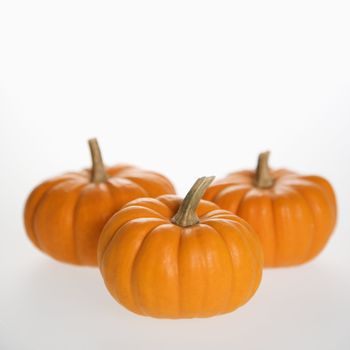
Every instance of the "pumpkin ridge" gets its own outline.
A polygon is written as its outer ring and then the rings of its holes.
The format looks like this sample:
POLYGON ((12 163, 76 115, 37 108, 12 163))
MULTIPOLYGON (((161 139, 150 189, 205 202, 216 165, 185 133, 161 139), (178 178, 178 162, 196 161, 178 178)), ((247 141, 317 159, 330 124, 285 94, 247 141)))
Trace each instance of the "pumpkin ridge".
MULTIPOLYGON (((230 292, 229 295, 232 295, 234 290, 234 285, 235 285, 234 281, 235 279, 235 275, 234 271, 235 271, 231 252, 229 248, 228 249, 228 244, 226 240, 222 234, 219 230, 217 230, 215 226, 210 225, 210 221, 209 223, 202 223, 202 225, 207 226, 213 229, 217 232, 218 236, 220 236, 225 246, 227 251, 230 258, 231 274, 230 292)), ((230 303, 230 298, 228 298, 223 309, 220 313, 221 313, 225 312, 228 308, 230 303)), ((217 217, 214 216, 213 219, 217 220, 217 217)), ((226 223, 230 221, 224 219, 226 223)))
MULTIPOLYGON (((102 262, 105 254, 110 247, 118 231, 124 227, 126 225, 132 222, 136 221, 140 219, 144 219, 146 218, 143 216, 139 216, 141 217, 133 218, 124 222, 114 230, 114 232, 109 240, 104 246, 103 250, 100 256, 99 261, 101 262, 100 265, 102 265, 102 262)), ((150 219, 162 220, 162 218, 153 217, 149 217, 145 219, 150 219)), ((166 223, 165 221, 164 223, 166 223)))
POLYGON ((252 249, 250 249, 251 244, 249 240, 247 238, 247 232, 246 232, 248 229, 241 222, 237 221, 233 222, 228 222, 228 224, 237 228, 242 241, 243 241, 247 251, 248 251, 252 261, 254 261, 253 278, 251 278, 251 282, 248 299, 244 300, 239 303, 238 307, 241 306, 246 303, 255 292, 260 282, 260 281, 257 274, 257 270, 255 265, 257 264, 257 260, 256 256, 252 253, 252 249))
MULTIPOLYGON (((203 252, 204 251, 203 244, 198 238, 198 234, 193 235, 195 236, 197 243, 200 248, 200 251, 202 256, 204 255, 203 252)), ((200 310, 201 308, 202 310, 205 305, 205 301, 207 298, 207 292, 206 289, 202 295, 201 306, 200 310)), ((206 270, 208 265, 206 256, 203 260, 205 263, 206 268, 204 269, 206 270)), ((190 225, 189 227, 185 227, 183 228, 183 232, 187 230, 191 230, 191 229, 190 225)), ((206 285, 208 285, 208 277, 206 273, 205 275, 206 285)), ((198 310, 197 313, 191 317, 198 317, 198 310)))
MULTIPOLYGON (((239 198, 235 212, 237 213, 240 205, 248 193, 249 192, 253 189, 250 185, 246 184, 241 184, 235 183, 237 184, 232 184, 226 187, 221 189, 212 200, 216 203, 220 195, 222 195, 222 192, 227 191, 234 190, 236 186, 237 187, 245 187, 240 198, 239 198)), ((222 209, 230 210, 231 209, 225 208, 222 209)))
POLYGON ((214 205, 216 208, 216 210, 220 210, 221 208, 215 203, 209 200, 201 199, 196 212, 201 211, 198 214, 199 221, 201 222, 203 218, 207 216, 210 212, 214 210, 213 207, 214 205), (211 206, 210 208, 209 206, 203 210, 203 204, 205 204, 209 202, 211 206))
POLYGON ((272 266, 278 266, 277 260, 278 248, 278 234, 276 228, 276 220, 275 207, 274 202, 275 196, 274 196, 270 198, 272 214, 272 219, 273 223, 272 225, 273 229, 274 245, 274 255, 273 259, 270 259, 273 261, 272 266))
MULTIPOLYGON (((335 227, 337 218, 336 215, 336 205, 336 199, 334 191, 332 194, 334 197, 333 199, 330 195, 330 194, 322 184, 318 182, 311 179, 307 179, 307 181, 311 182, 313 184, 321 190, 324 195, 328 204, 330 212, 333 214, 333 220, 332 230, 335 227)), ((326 179, 320 178, 321 179, 325 181, 327 181, 326 179)))
POLYGON ((123 209, 126 208, 138 206, 138 207, 152 210, 156 212, 163 217, 170 220, 173 214, 168 206, 158 199, 160 198, 152 198, 142 197, 133 200, 130 202, 126 203, 123 207, 123 209), (160 207, 154 208, 148 204, 152 204, 151 203, 156 205, 160 207), (167 214, 163 214, 163 211, 167 212, 165 213, 167 214))
POLYGON ((81 263, 81 259, 79 255, 77 247, 76 231, 76 227, 77 219, 76 221, 78 208, 79 207, 83 192, 85 191, 88 186, 83 187, 85 188, 81 188, 76 198, 75 204, 74 205, 72 221, 72 234, 73 246, 75 255, 77 262, 77 263, 81 263))
POLYGON ((177 267, 178 275, 177 277, 178 281, 177 286, 178 284, 178 314, 181 315, 182 311, 181 292, 181 288, 182 284, 179 282, 181 282, 180 273, 180 251, 182 244, 182 237, 183 231, 182 228, 179 237, 179 239, 177 249, 177 267))
POLYGON ((232 214, 234 213, 227 210, 223 209, 218 208, 220 209, 214 210, 211 212, 205 213, 204 215, 199 216, 201 222, 206 220, 208 219, 215 218, 223 216, 232 216, 236 217, 238 215, 232 214), (209 215, 207 214, 209 213, 209 215))
POLYGON ((145 197, 151 197, 149 191, 141 185, 133 180, 129 178, 123 177, 123 179, 124 179, 131 182, 135 186, 143 190, 144 193, 145 191, 145 197))
POLYGON ((74 253, 75 259, 77 263, 80 263, 80 260, 77 253, 77 245, 75 231, 76 213, 80 198, 81 198, 81 194, 85 189, 87 187, 86 184, 82 184, 84 185, 78 186, 78 190, 77 188, 78 193, 75 198, 75 202, 73 207, 72 216, 72 230, 71 228, 72 234, 72 242, 74 253))
MULTIPOLYGON (((312 248, 313 243, 315 239, 315 229, 316 227, 314 214, 312 209, 309 204, 309 203, 300 191, 292 185, 287 185, 279 184, 280 187, 283 187, 297 194, 299 198, 303 201, 308 209, 311 216, 313 225, 312 226, 312 237, 310 240, 309 248, 307 250, 305 254, 305 256, 301 257, 304 259, 299 259, 297 260, 305 261, 309 260, 308 257, 310 256, 310 252, 312 248)), ((297 263, 300 264, 300 262, 297 263)))
MULTIPOLYGON (((272 223, 271 227, 273 243, 270 245, 274 247, 273 249, 273 253, 271 255, 271 259, 272 263, 268 266, 273 266, 274 264, 275 257, 277 250, 275 236, 276 234, 275 223, 274 208, 272 202, 273 190, 260 190, 256 188, 251 188, 244 196, 241 200, 238 207, 234 214, 243 219, 248 221, 248 218, 243 215, 242 214, 241 209, 242 211, 244 206, 248 195, 253 191, 268 191, 269 195, 264 197, 268 201, 271 214, 272 223)), ((254 228, 255 233, 256 233, 259 238, 259 239, 262 244, 262 237, 261 232, 257 232, 260 230, 254 228)))
MULTIPOLYGON (((98 184, 91 182, 84 186, 81 190, 77 198, 77 201, 74 208, 73 213, 73 236, 75 251, 78 263, 80 264, 89 265, 89 264, 83 262, 84 258, 82 256, 80 249, 78 249, 77 238, 77 219, 78 215, 77 214, 84 194, 89 188, 103 184, 104 185, 107 183, 105 182, 98 184)), ((113 199, 112 195, 108 186, 105 186, 110 197, 113 199)))
POLYGON ((173 318, 176 314, 179 318, 179 283, 178 278, 179 274, 177 262, 178 250, 178 244, 182 233, 182 229, 170 223, 165 223, 154 227, 152 231, 147 234, 139 247, 137 256, 134 261, 133 280, 135 284, 135 292, 143 307, 143 312, 145 315, 159 318, 164 318, 168 317, 173 318), (163 258, 168 261, 163 266, 163 258), (160 281, 165 281, 163 290, 163 284, 159 284, 160 281), (161 310, 156 316, 155 310, 161 310))
MULTIPOLYGON (((260 282, 257 274, 257 270, 255 267, 258 263, 257 257, 252 253, 251 246, 251 242, 247 238, 248 227, 245 227, 241 222, 237 221, 233 221, 226 219, 222 218, 216 219, 212 219, 222 224, 227 225, 231 227, 235 230, 238 237, 242 244, 249 252, 250 260, 254 262, 254 269, 252 274, 251 283, 251 287, 247 289, 245 294, 249 294, 248 298, 244 299, 239 303, 235 302, 235 309, 245 304, 251 297, 255 292, 260 282)), ((229 248, 227 248, 229 252, 231 259, 233 271, 233 276, 236 277, 234 271, 236 271, 235 265, 236 259, 233 257, 229 248)), ((236 282, 234 277, 232 281, 233 286, 238 283, 236 282)), ((232 293, 233 295, 236 293, 232 293)), ((226 244, 227 247, 229 246, 226 244)))
MULTIPOLYGON (((252 254, 252 250, 250 248, 251 243, 249 241, 246 236, 246 232, 247 228, 239 222, 238 221, 236 222, 228 222, 229 225, 234 226, 237 230, 242 241, 243 241, 247 251, 249 251, 249 255, 252 261, 254 261, 254 265, 257 263, 256 262, 256 256, 252 254)), ((255 267, 255 265, 252 273, 253 277, 251 279, 251 284, 249 290, 249 296, 248 300, 254 293, 256 288, 257 276, 257 272, 255 267)), ((236 306, 240 306, 246 303, 247 300, 243 300, 236 306)))
POLYGON ((292 188, 300 194, 300 195, 304 200, 306 204, 310 211, 311 215, 313 219, 313 230, 312 228, 313 235, 309 249, 305 257, 307 258, 303 261, 307 261, 310 260, 311 253, 314 247, 316 235, 316 218, 313 210, 309 200, 297 187, 295 188, 292 184, 291 186, 292 188))
MULTIPOLYGON (((144 213, 142 213, 142 215, 135 218, 132 218, 122 223, 121 225, 116 227, 114 233, 110 238, 104 245, 103 247, 103 251, 107 251, 106 250, 113 239, 114 236, 117 230, 118 230, 123 226, 129 222, 135 220, 142 218, 144 218, 144 213)), ((125 207, 125 209, 127 208, 131 208, 131 209, 135 208, 139 208, 139 209, 152 211, 153 210, 151 209, 146 207, 140 206, 128 206, 130 207, 125 207)), ((161 217, 146 217, 148 218, 164 220, 161 215, 158 212, 154 211, 153 212, 159 215, 161 217)), ((119 213, 115 213, 112 217, 116 216, 119 213)), ((109 219, 105 225, 106 227, 107 223, 108 225, 109 219)), ((168 220, 166 217, 165 220, 168 220)), ((123 210, 122 208, 120 211, 123 210)))
POLYGON ((132 293, 132 298, 136 307, 140 312, 141 310, 140 314, 145 315, 147 316, 148 314, 141 305, 139 298, 135 290, 134 282, 135 276, 135 263, 139 255, 139 253, 143 244, 149 235, 157 228, 163 225, 164 225, 164 223, 160 223, 160 224, 154 227, 149 231, 147 232, 140 243, 133 260, 131 266, 131 271, 129 280, 131 293, 132 293))
MULTIPOLYGON (((276 232, 278 232, 280 246, 285 248, 280 250, 281 253, 279 257, 280 261, 287 261, 288 262, 290 258, 289 255, 292 255, 294 260, 297 250, 296 234, 290 235, 289 228, 292 227, 292 223, 294 219, 293 215, 294 213, 294 205, 293 200, 290 196, 290 191, 288 187, 280 193, 276 193, 276 197, 274 198, 275 216, 279 218, 278 224, 276 232), (291 237, 291 242, 288 241, 289 237, 291 237), (277 212, 277 207, 279 208, 277 212)), ((279 263, 281 266, 281 262, 279 263)))
POLYGON ((112 202, 113 207, 115 207, 115 199, 112 193, 111 186, 114 186, 107 180, 105 183, 107 191, 107 192, 109 195, 111 199, 111 204, 112 202))
MULTIPOLYGON (((64 183, 71 181, 74 183, 77 180, 75 179, 68 179, 70 178, 57 182, 59 183, 56 183, 48 189, 40 199, 40 205, 44 202, 44 198, 45 200, 49 195, 51 192, 64 183)), ((48 253, 48 251, 44 248, 40 242, 39 236, 38 236, 36 232, 35 235, 38 241, 38 245, 44 252, 48 253)), ((38 204, 35 209, 35 217, 40 206, 38 204)), ((33 214, 33 230, 35 233, 34 226, 35 226, 34 223, 36 220, 33 214)), ((81 187, 85 185, 84 183, 77 187, 81 187)))
MULTIPOLYGON (((141 186, 127 178, 121 177, 120 176, 118 180, 118 177, 111 177, 105 181, 115 187, 117 187, 114 183, 114 181, 120 181, 120 179, 125 181, 142 191, 144 193, 144 197, 149 197, 149 195, 147 191, 141 186)), ((135 199, 137 199, 136 197, 135 199)))
MULTIPOLYGON (((104 250, 102 254, 101 254, 99 266, 102 276, 107 287, 110 291, 113 296, 118 300, 120 296, 116 290, 116 286, 114 282, 115 278, 114 276, 112 283, 108 284, 106 280, 105 269, 109 269, 113 268, 113 262, 108 261, 111 252, 112 254, 115 247, 114 243, 108 246, 108 249, 104 250)), ((133 293, 133 287, 131 281, 131 273, 133 269, 135 257, 144 238, 149 232, 157 227, 163 223, 156 219, 156 221, 151 223, 150 228, 144 231, 144 235, 140 241, 134 252, 134 256, 130 260, 130 275, 127 276, 124 286, 126 285, 129 287, 130 293, 133 293)), ((120 230, 124 230, 124 234, 128 234, 129 229, 125 230, 126 224, 132 225, 134 220, 129 220, 129 221, 116 230, 112 241, 117 244, 119 243, 115 241, 119 235, 120 230)), ((139 310, 138 306, 135 301, 132 294, 131 302, 132 306, 127 308, 132 311, 138 313, 142 314, 139 310)))
POLYGON ((326 192, 329 197, 332 204, 332 205, 336 207, 337 206, 336 199, 336 195, 329 181, 326 179, 320 176, 316 175, 305 175, 304 178, 319 186, 326 192))
MULTIPOLYGON (((110 176, 106 181, 105 183, 107 190, 108 194, 111 196, 112 200, 112 204, 114 208, 117 208, 112 216, 117 212, 123 208, 126 203, 119 208, 117 207, 116 205, 116 199, 113 195, 112 192, 114 187, 117 191, 118 188, 113 181, 113 180, 117 180, 117 181, 119 180, 112 177, 114 176, 110 176)), ((107 221, 105 224, 109 221, 107 219, 107 221)))
POLYGON ((151 208, 141 205, 133 205, 128 208, 133 208, 146 209, 146 210, 156 214, 160 217, 159 218, 166 220, 167 220, 171 219, 167 217, 155 210, 151 208))
POLYGON ((126 170, 126 174, 121 174, 120 177, 124 179, 127 179, 140 186, 147 192, 147 196, 151 195, 150 194, 142 185, 138 183, 138 180, 146 175, 152 176, 157 179, 157 181, 162 183, 162 186, 167 188, 167 192, 171 193, 175 193, 175 189, 173 186, 165 176, 151 171, 140 169, 135 169, 127 171, 126 170))
MULTIPOLYGON (((224 190, 229 189, 235 186, 235 184, 230 181, 230 182, 227 183, 227 186, 226 184, 222 184, 223 186, 222 188, 219 187, 214 195, 209 198, 208 200, 213 201, 215 204, 219 195, 221 195, 221 192, 224 190)), ((217 184, 216 182, 216 180, 213 185, 209 187, 208 191, 209 190, 213 188, 212 187, 218 186, 221 185, 221 184, 217 184)), ((206 193, 205 194, 206 196, 206 193)))
POLYGON ((174 186, 169 180, 170 179, 167 179, 165 175, 155 172, 151 171, 147 171, 150 173, 156 175, 161 179, 163 180, 163 184, 166 184, 170 193, 174 193, 175 195, 176 191, 176 190, 174 186))
POLYGON ((242 196, 239 201, 237 207, 237 208, 235 212, 238 216, 240 216, 239 211, 240 213, 241 206, 243 206, 243 204, 247 196, 252 189, 253 188, 249 188, 242 196))
POLYGON ((212 222, 212 220, 216 220, 219 219, 226 222, 229 222, 236 217, 233 213, 231 217, 230 214, 227 214, 227 216, 225 216, 221 214, 217 215, 219 216, 206 217, 208 218, 203 219, 202 223, 206 225, 210 225, 208 224, 212 222))
POLYGON ((300 197, 305 203, 309 211, 312 218, 312 224, 313 222, 312 229, 312 238, 311 238, 309 247, 304 257, 303 261, 305 261, 309 260, 310 253, 315 240, 316 234, 316 220, 312 209, 308 201, 302 193, 292 186, 291 187, 300 197))
MULTIPOLYGON (((34 243, 38 246, 37 247, 41 249, 41 245, 40 245, 38 237, 34 228, 34 223, 37 210, 43 199, 48 191, 57 184, 58 184, 66 180, 61 180, 57 179, 57 182, 54 182, 42 193, 35 206, 32 210, 31 220, 30 221, 28 224, 30 226, 31 230, 33 233, 33 237, 35 240, 35 242, 34 243)), ((40 185, 33 190, 31 194, 33 194, 35 190, 39 189, 40 185)), ((29 202, 29 200, 27 203, 28 206, 29 202)), ((44 184, 45 183, 41 184, 44 185, 44 184)))

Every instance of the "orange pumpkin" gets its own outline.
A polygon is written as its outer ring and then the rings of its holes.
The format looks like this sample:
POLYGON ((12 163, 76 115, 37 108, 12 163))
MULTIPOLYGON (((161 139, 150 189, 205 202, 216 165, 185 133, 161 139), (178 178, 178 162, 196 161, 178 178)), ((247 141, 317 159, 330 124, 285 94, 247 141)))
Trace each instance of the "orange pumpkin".
POLYGON ((240 218, 227 211, 220 209, 216 204, 200 199, 213 178, 200 178, 194 185, 183 201, 179 197, 172 195, 161 196, 156 199, 148 198, 137 199, 127 204, 108 221, 101 234, 98 249, 98 258, 100 269, 106 285, 113 297, 128 309, 138 314, 160 318, 181 318, 206 317, 229 312, 246 303, 252 296, 260 283, 262 271, 262 251, 258 238, 249 225, 240 218))
POLYGON ((93 162, 92 169, 67 173, 49 180, 41 184, 33 190, 26 202, 24 213, 25 228, 30 239, 39 249, 56 259, 65 262, 81 265, 97 266, 97 244, 102 227, 111 216, 126 203, 133 199, 146 196, 157 196, 168 193, 174 193, 174 189, 170 181, 163 176, 153 172, 141 170, 135 167, 127 165, 122 165, 104 168, 100 151, 96 139, 91 139, 89 143, 93 162))
POLYGON ((269 170, 268 161, 269 152, 260 154, 256 171, 245 171, 233 172, 223 179, 216 182, 205 193, 204 198, 213 201, 221 207, 235 213, 250 223, 259 236, 263 247, 265 266, 273 267, 297 265, 308 261, 316 256, 325 246, 334 228, 336 221, 336 200, 334 192, 329 182, 320 176, 305 176, 285 169, 269 170))

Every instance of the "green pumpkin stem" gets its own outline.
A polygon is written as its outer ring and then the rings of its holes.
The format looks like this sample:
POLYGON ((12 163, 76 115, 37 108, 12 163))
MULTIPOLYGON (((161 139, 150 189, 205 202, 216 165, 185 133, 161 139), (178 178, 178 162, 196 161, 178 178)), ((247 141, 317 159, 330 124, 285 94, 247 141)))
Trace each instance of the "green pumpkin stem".
POLYGON ((186 195, 173 219, 172 217, 172 222, 177 225, 182 227, 186 227, 194 225, 199 223, 199 219, 196 213, 197 208, 202 197, 204 193, 209 186, 215 178, 213 175, 212 177, 202 177, 197 180, 186 195))
POLYGON ((107 176, 104 165, 100 149, 96 138, 95 138, 87 140, 89 144, 91 155, 92 161, 91 178, 91 182, 98 183, 104 182, 107 180, 107 176))

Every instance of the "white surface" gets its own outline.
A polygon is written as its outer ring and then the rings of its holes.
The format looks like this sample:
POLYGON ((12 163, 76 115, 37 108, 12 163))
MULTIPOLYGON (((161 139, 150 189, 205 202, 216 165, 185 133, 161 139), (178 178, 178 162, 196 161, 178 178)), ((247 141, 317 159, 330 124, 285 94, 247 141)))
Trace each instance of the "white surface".
POLYGON ((0 4, 0 160, 0 223, 0 350, 123 349, 349 349, 350 281, 350 185, 349 151, 350 147, 350 12, 348 1, 258 1, 254 2, 212 1, 28 1, 2 0, 0 4), (255 297, 244 307, 228 315, 207 319, 169 321, 140 317, 130 313, 114 302, 104 287, 97 269, 79 268, 57 263, 37 251, 26 238, 22 222, 22 211, 26 195, 39 181, 67 170, 78 169, 89 164, 88 148, 84 141, 91 136, 99 137, 106 162, 128 162, 163 172, 173 180, 182 195, 199 175, 221 175, 229 171, 254 165, 258 152, 267 148, 272 151, 272 166, 286 166, 304 173, 318 173, 330 179, 337 192, 339 204, 339 220, 335 233, 325 251, 312 263, 298 268, 267 270, 255 297))

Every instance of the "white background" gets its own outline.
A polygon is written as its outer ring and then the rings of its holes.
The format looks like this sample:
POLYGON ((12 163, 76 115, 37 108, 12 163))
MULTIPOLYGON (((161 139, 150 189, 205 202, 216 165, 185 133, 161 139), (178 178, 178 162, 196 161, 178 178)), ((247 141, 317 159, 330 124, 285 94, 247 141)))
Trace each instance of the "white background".
POLYGON ((350 349, 350 280, 350 185, 350 10, 348 1, 149 1, 51 1, 31 1, 1 0, 0 5, 0 224, 0 350, 130 349, 350 349), (94 136, 98 137, 107 163, 126 162, 162 172, 170 177, 182 195, 198 176, 215 174, 220 177, 229 171, 254 166, 259 150, 271 149, 271 166, 285 166, 304 173, 315 173, 327 177, 334 185, 339 200, 339 220, 335 233, 324 252, 312 263, 297 268, 266 270, 256 295, 247 305, 228 315, 206 319, 180 320, 158 320, 134 315, 117 304, 107 292, 97 269, 73 267, 55 262, 35 249, 26 237, 22 221, 23 204, 30 190, 42 180, 65 171, 87 167, 90 161, 86 140, 94 136))

